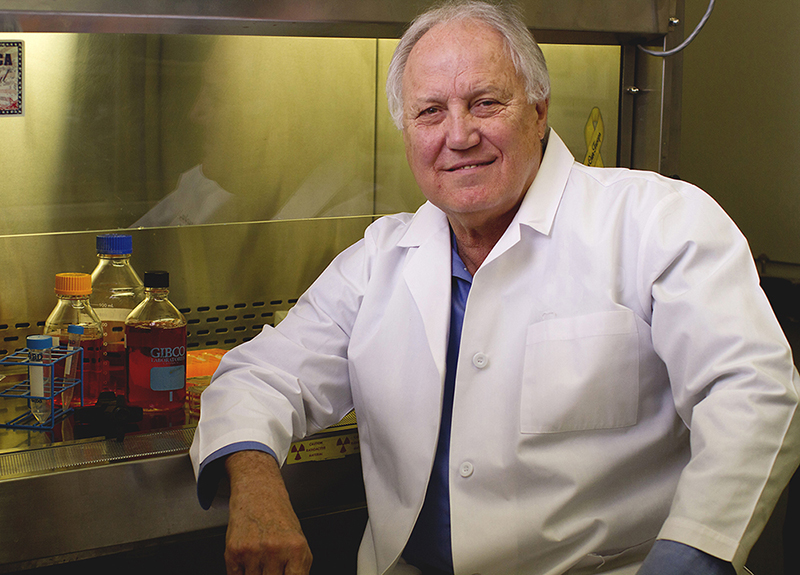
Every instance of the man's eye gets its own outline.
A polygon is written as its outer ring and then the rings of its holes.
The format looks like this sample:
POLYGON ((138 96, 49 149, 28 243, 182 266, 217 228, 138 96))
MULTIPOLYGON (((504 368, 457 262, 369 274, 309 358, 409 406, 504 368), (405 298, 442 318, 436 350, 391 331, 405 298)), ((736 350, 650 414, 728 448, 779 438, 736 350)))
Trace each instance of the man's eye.
POLYGON ((435 114, 439 110, 435 107, 430 107, 421 111, 419 115, 422 116, 435 114))

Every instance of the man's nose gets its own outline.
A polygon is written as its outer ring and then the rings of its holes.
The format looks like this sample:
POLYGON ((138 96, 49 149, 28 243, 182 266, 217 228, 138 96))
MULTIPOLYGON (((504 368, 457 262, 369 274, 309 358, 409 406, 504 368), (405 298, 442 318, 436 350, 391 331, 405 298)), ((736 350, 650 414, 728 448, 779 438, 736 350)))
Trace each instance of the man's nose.
POLYGON ((446 123, 446 143, 449 148, 460 150, 468 149, 478 144, 480 140, 480 135, 477 121, 470 113, 449 113, 446 123))

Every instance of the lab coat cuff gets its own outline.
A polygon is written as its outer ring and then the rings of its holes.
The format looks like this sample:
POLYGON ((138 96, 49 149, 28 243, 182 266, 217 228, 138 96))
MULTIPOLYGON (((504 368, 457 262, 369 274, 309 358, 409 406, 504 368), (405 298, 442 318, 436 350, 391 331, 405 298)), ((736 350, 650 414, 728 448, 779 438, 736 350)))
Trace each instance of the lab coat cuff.
POLYGON ((277 456, 273 450, 262 443, 251 441, 244 441, 231 444, 219 449, 211 454, 202 461, 199 467, 197 483, 197 496, 202 509, 209 509, 217 492, 220 482, 225 473, 224 462, 227 456, 239 451, 250 450, 261 451, 269 454, 278 461, 277 456))
POLYGON ((698 549, 708 554, 728 562, 733 562, 739 546, 739 541, 686 518, 678 518, 670 517, 665 522, 657 538, 664 539, 681 543, 698 549))

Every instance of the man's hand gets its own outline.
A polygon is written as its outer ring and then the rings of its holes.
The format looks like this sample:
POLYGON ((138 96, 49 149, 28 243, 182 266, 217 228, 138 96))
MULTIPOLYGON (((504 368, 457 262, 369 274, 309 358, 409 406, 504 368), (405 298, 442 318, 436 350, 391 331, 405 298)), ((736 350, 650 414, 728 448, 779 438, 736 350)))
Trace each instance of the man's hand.
POLYGON ((231 486, 229 523, 227 528, 225 557, 228 575, 308 575, 311 566, 312 556, 298 519, 292 508, 278 465, 271 455, 258 451, 240 451, 229 456, 225 463, 231 486))

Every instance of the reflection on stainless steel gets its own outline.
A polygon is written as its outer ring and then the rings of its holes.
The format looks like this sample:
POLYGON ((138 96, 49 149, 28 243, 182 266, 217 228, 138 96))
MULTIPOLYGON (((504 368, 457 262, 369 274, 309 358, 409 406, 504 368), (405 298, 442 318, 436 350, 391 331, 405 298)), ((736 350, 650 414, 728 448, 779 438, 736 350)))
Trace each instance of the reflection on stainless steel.
POLYGON ((241 37, 23 34, 27 57, 26 90, 31 113, 4 123, 4 136, 15 143, 15 161, 5 175, 0 197, 5 208, 0 216, 1 234, 159 226, 368 214, 374 211, 375 39, 273 38, 241 37), (47 55, 61 53, 58 66, 47 55))
MULTIPOLYGON (((15 143, 14 160, 8 164, 0 191, 0 234, 33 233, 356 215, 414 210, 424 201, 408 169, 401 136, 390 121, 382 88, 395 40, 310 38, 23 34, 28 55, 26 92, 33 110, 25 118, 4 118, 4 136, 15 143), (47 54, 61 53, 57 66, 47 54)), ((550 121, 578 158, 585 156, 584 125, 592 108, 600 108, 606 123, 603 155, 606 165, 615 165, 619 100, 619 46, 544 45, 554 85, 550 121)))

